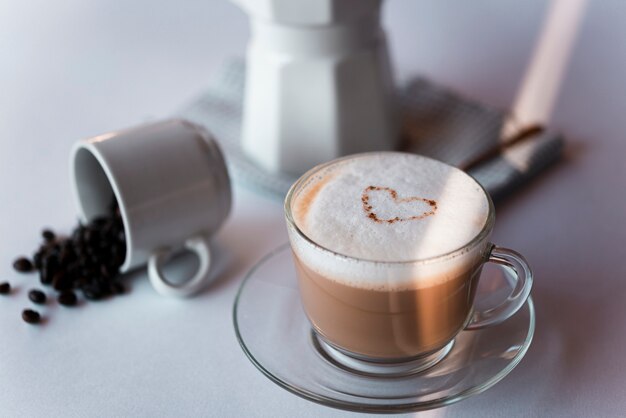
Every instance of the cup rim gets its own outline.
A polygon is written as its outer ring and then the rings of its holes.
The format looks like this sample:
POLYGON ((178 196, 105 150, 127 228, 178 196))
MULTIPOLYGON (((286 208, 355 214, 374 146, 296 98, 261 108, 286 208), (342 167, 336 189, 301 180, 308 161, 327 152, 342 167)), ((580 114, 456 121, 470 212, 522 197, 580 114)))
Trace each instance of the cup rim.
POLYGON ((466 253, 474 248, 485 240, 491 232, 495 223, 495 208, 490 195, 480 183, 473 177, 464 171, 451 165, 436 159, 417 154, 395 151, 374 151, 347 155, 316 166, 306 172, 292 184, 286 196, 284 203, 284 211, 287 224, 304 240, 317 249, 334 256, 347 260, 388 265, 427 264, 449 260, 466 253), (488 201, 488 214, 481 231, 468 242, 453 250, 439 255, 418 259, 395 261, 385 261, 352 256, 332 250, 316 242, 308 236, 300 229, 295 221, 291 208, 292 200, 297 190, 311 177, 316 173, 328 167, 349 159, 362 158, 376 154, 387 154, 416 155, 445 165, 466 175, 480 187, 488 201))
POLYGON ((127 212, 124 196, 119 188, 116 176, 109 166, 105 156, 101 152, 95 144, 96 143, 119 134, 119 130, 109 133, 89 138, 75 142, 72 148, 70 163, 71 178, 74 191, 74 198, 78 208, 81 220, 85 222, 89 222, 84 209, 83 200, 78 185, 79 180, 76 174, 76 160, 80 152, 88 152, 96 161, 105 174, 109 185, 118 204, 122 219, 126 243, 126 252, 124 260, 119 269, 124 272, 131 268, 133 261, 133 239, 130 221, 130 217, 127 212))

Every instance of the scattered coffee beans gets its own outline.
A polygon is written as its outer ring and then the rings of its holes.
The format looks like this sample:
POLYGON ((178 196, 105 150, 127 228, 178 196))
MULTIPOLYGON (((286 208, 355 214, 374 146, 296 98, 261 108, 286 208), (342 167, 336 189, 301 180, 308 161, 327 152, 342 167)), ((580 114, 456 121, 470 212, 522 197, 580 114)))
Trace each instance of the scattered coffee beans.
MULTIPOLYGON (((110 206, 108 215, 95 218, 85 225, 80 223, 68 237, 60 237, 48 228, 41 232, 43 242, 33 256, 32 261, 25 257, 17 258, 13 264, 14 269, 20 272, 38 271, 41 284, 52 287, 59 292, 57 299, 60 304, 66 306, 73 306, 77 304, 77 297, 74 290, 79 290, 87 300, 98 300, 125 293, 125 288, 119 280, 120 267, 125 259, 126 249, 126 242, 122 218, 117 202, 114 201, 110 206)), ((23 321, 34 324, 40 322, 40 313, 26 308, 22 313, 23 321)), ((42 304, 46 302, 46 294, 40 290, 34 289, 27 294, 33 303, 42 304)), ((9 283, 0 283, 0 293, 10 293, 9 283)))
POLYGON ((22 319, 26 322, 31 324, 35 324, 39 323, 41 318, 40 314, 36 311, 29 309, 25 309, 22 313, 22 319))
POLYGON ((11 291, 11 287, 9 283, 7 282, 4 282, 0 283, 0 294, 9 294, 11 291))
POLYGON ((119 293, 114 290, 118 287, 119 269, 125 258, 126 247, 123 224, 120 212, 116 202, 110 206, 109 215, 95 218, 87 225, 79 224, 67 238, 59 238, 51 230, 43 230, 44 243, 34 255, 33 259, 40 275, 40 282, 45 285, 50 285, 59 292, 75 289, 80 290, 87 299, 97 300, 119 293))
POLYGON ((33 303, 40 304, 45 304, 47 297, 46 299, 46 294, 40 290, 34 289, 28 293, 29 300, 30 299, 33 303))
POLYGON ((21 257, 17 259, 16 259, 13 264, 14 269, 19 272, 29 272, 33 270, 33 265, 30 260, 29 260, 25 257, 21 257))
POLYGON ((61 292, 58 297, 58 301, 61 305, 68 306, 74 306, 77 302, 77 298, 74 292, 67 290, 61 292))

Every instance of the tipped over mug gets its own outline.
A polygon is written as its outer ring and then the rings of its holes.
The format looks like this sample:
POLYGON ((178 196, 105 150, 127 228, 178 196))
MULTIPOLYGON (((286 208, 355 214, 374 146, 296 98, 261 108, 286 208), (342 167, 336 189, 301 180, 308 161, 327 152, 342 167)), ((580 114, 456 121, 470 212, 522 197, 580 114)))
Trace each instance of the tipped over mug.
POLYGON ((211 260, 210 239, 224 222, 231 208, 231 186, 224 158, 214 138, 204 128, 184 120, 175 119, 158 122, 96 136, 77 142, 72 149, 70 167, 75 198, 82 222, 88 222, 100 216, 106 216, 113 200, 117 201, 123 222, 126 241, 126 252, 120 271, 124 273, 148 264, 148 277, 156 291, 164 295, 182 297, 196 294, 211 280, 211 260), (197 272, 186 281, 167 279, 162 269, 172 255, 185 250, 195 253, 199 260, 197 272))

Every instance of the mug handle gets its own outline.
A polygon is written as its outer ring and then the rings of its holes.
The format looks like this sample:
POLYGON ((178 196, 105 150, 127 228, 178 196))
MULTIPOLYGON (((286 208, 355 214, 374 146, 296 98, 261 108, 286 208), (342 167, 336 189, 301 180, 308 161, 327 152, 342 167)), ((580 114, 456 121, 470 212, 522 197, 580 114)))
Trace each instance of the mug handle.
POLYGON ((208 238, 200 235, 187 239, 184 244, 184 248, 195 253, 199 260, 199 266, 197 271, 192 278, 180 284, 173 284, 166 279, 163 274, 162 267, 168 260, 173 252, 170 248, 166 248, 155 250, 150 257, 148 263, 148 275, 151 283, 155 290, 159 293, 166 296, 183 297, 188 297, 199 291, 208 280, 211 262, 211 255, 208 238))
POLYGON ((499 324, 503 322, 515 314, 524 304, 530 294, 533 282, 533 274, 527 262, 522 255, 510 249, 499 247, 493 245, 489 254, 487 262, 498 264, 511 268, 515 272, 516 278, 515 287, 507 299, 497 306, 483 311, 475 311, 469 323, 465 329, 470 330, 476 330, 499 324))

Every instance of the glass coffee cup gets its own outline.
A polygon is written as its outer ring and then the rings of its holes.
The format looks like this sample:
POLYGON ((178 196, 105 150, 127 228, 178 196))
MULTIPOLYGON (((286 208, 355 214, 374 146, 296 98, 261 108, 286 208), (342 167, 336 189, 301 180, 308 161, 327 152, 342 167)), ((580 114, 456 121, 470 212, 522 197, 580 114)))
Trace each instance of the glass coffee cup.
POLYGON ((491 198, 473 178, 459 170, 438 161, 410 154, 379 152, 348 156, 316 167, 307 172, 292 186, 285 200, 285 214, 303 308, 313 328, 315 340, 332 361, 351 370, 366 374, 394 374, 413 373, 429 368, 444 358, 453 346, 455 337, 462 330, 478 329, 499 324, 515 314, 524 304, 530 293, 533 279, 529 264, 515 251, 495 246, 489 240, 494 226, 495 214, 491 198), (482 268, 487 263, 496 263, 511 269, 516 278, 511 294, 496 307, 485 310, 474 309, 474 298, 482 268), (414 239, 410 233, 417 231, 419 236, 414 239))

